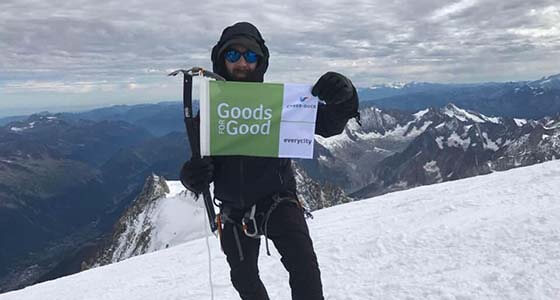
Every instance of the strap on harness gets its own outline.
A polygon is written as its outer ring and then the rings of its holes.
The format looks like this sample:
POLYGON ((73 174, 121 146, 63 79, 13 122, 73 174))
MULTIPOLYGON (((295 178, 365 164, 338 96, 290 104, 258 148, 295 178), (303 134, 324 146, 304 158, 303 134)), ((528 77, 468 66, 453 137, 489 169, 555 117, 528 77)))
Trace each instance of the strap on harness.
POLYGON ((313 218, 310 212, 306 210, 296 196, 281 196, 278 194, 272 195, 272 203, 266 212, 267 213, 256 213, 257 208, 256 203, 248 210, 244 213, 240 223, 229 216, 232 214, 233 209, 227 206, 220 205, 220 214, 217 215, 218 231, 221 245, 221 239, 223 227, 223 224, 228 223, 232 224, 232 228, 239 254, 240 261, 244 261, 244 257, 241 245, 238 231, 243 232, 248 237, 258 239, 264 235, 265 237, 266 251, 268 256, 271 256, 269 248, 268 237, 268 224, 270 217, 275 209, 283 202, 291 202, 296 204, 303 212, 306 218, 313 218), (264 216, 259 225, 256 217, 260 215, 264 216))

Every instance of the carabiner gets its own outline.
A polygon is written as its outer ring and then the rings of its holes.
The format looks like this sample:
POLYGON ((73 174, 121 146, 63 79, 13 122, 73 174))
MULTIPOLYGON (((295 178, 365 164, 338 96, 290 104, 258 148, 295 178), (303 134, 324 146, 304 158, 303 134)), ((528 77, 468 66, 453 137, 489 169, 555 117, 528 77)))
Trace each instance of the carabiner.
POLYGON ((242 219, 242 228, 245 235, 249 237, 254 238, 259 235, 258 234, 258 228, 257 223, 255 218, 256 206, 257 205, 253 205, 250 211, 246 213, 244 217, 242 219), (252 225, 253 229, 253 233, 249 231, 249 225, 252 225), (247 220, 251 221, 248 224, 247 220))

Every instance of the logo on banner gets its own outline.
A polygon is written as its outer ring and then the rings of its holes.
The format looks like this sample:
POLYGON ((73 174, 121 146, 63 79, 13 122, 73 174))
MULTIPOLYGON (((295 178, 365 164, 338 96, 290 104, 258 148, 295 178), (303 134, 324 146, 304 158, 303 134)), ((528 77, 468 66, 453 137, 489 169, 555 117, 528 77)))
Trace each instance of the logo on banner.
POLYGON ((265 109, 262 104, 255 108, 233 106, 224 102, 217 105, 217 114, 220 119, 218 121, 218 135, 225 135, 235 136, 240 135, 269 135, 272 116, 272 109, 268 108, 265 109))
POLYGON ((311 104, 305 103, 305 102, 310 99, 312 99, 312 97, 308 96, 300 96, 299 99, 299 104, 298 102, 292 103, 286 105, 286 108, 291 109, 316 109, 317 107, 315 103, 309 103, 311 104))

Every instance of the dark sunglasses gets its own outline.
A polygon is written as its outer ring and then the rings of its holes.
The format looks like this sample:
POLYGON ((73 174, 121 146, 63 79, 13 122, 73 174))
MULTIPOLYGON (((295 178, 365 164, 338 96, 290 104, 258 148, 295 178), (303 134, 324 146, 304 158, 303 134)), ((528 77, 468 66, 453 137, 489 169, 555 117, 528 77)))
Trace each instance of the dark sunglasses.
POLYGON ((225 54, 225 59, 231 63, 235 63, 236 62, 243 56, 246 62, 249 63, 253 63, 257 62, 258 58, 258 55, 254 52, 250 50, 245 51, 247 52, 242 53, 236 50, 232 49, 228 50, 225 54))

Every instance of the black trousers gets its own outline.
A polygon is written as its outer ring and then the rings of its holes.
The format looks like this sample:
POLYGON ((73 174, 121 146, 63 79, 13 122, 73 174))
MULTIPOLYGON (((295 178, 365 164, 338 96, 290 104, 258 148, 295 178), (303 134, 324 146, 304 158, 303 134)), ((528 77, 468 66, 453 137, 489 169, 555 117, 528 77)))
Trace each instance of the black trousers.
MULTIPOLYGON (((321 278, 316 256, 302 209, 296 204, 292 202, 283 202, 271 213, 268 223, 268 236, 282 257, 281 261, 289 274, 289 282, 293 300, 323 300, 321 278)), ((235 224, 225 223, 222 234, 221 243, 231 270, 230 275, 232 283, 242 299, 247 300, 264 300, 269 299, 266 289, 259 277, 258 260, 260 244, 261 240, 248 237, 235 224), (233 230, 238 230, 237 234, 243 253, 243 261, 241 259, 236 240, 233 230)), ((256 207, 262 212, 262 208, 256 207)))

